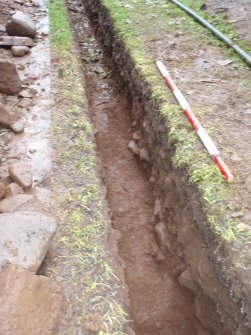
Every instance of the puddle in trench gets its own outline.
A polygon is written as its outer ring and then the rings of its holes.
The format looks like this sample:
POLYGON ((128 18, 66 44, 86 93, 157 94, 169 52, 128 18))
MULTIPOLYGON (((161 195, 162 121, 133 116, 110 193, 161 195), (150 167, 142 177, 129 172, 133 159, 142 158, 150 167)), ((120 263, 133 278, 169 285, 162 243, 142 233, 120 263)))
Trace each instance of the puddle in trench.
POLYGON ((110 210, 111 219, 113 228, 121 232, 118 244, 119 255, 123 261, 125 266, 124 271, 129 293, 129 314, 132 321, 130 325, 137 334, 152 335, 179 335, 196 334, 196 320, 191 307, 193 301, 190 293, 180 287, 173 271, 177 266, 175 257, 165 255, 161 265, 156 256, 156 251, 160 251, 156 243, 151 222, 154 214, 154 207, 155 199, 152 185, 149 181, 147 175, 133 155, 129 152, 127 147, 132 135, 132 121, 130 117, 131 106, 124 93, 119 91, 118 86, 110 77, 110 69, 104 64, 101 51, 90 30, 86 17, 74 11, 71 15, 75 32, 79 32, 77 38, 79 43, 86 83, 86 89, 89 102, 90 111, 96 130, 97 153, 99 158, 101 175, 107 190, 107 200, 110 210))

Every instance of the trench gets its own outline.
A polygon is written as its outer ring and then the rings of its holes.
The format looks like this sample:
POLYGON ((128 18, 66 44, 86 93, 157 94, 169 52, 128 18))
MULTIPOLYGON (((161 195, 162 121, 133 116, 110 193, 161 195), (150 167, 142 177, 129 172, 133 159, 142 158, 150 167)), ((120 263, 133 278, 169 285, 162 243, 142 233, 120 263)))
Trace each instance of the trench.
MULTIPOLYGON (((166 130, 150 102, 146 103, 144 97, 148 89, 140 84, 140 89, 133 92, 121 75, 125 71, 118 63, 114 65, 109 47, 109 41, 100 32, 102 28, 97 16, 91 14, 91 4, 86 3, 90 15, 89 19, 81 1, 68 1, 68 8, 82 64, 82 68, 88 100, 90 117, 94 123, 100 175, 106 190, 106 196, 112 228, 109 239, 116 239, 119 256, 122 261, 124 275, 128 296, 122 292, 129 317, 129 327, 136 335, 174 335, 200 334, 207 335, 227 335, 230 331, 221 323, 231 317, 222 311, 220 318, 210 292, 220 287, 210 265, 205 246, 198 231, 194 228, 193 221, 203 220, 200 212, 200 204, 195 195, 193 187, 183 188, 181 172, 176 172, 171 166, 168 156, 173 151, 166 139, 166 130), (133 154, 128 148, 129 141, 134 141, 141 154, 133 154), (195 218, 188 204, 188 198, 198 210, 195 218), (193 275, 187 279, 181 280, 181 276, 189 270, 193 275), (210 283, 203 288, 205 275, 210 283), (197 282, 192 278, 198 274, 197 282), (112 232, 119 232, 118 236, 112 232)), ((221 295, 227 294, 223 289, 221 295)), ((108 240, 108 250, 110 245, 108 240)))

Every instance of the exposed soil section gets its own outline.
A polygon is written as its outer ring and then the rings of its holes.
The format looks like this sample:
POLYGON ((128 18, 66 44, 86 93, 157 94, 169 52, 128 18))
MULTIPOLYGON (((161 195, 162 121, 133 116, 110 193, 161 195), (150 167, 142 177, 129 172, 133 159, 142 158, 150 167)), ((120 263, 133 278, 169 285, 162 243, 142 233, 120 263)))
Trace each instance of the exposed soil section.
MULTIPOLYGON (((196 323, 195 317, 190 310, 192 300, 188 291, 180 287, 173 272, 180 262, 171 256, 165 258, 157 245, 153 232, 152 223, 154 219, 154 201, 153 188, 140 163, 128 149, 128 144, 133 134, 132 121, 130 116, 132 107, 123 91, 119 90, 113 79, 106 79, 96 73, 98 69, 108 72, 102 58, 98 56, 95 61, 87 61, 84 68, 87 84, 86 88, 91 113, 96 129, 96 139, 102 177, 107 189, 107 201, 109 205, 112 227, 120 232, 120 236, 118 243, 119 256, 123 259, 126 282, 129 288, 130 310, 130 316, 133 320, 131 325, 137 334, 179 334, 196 333, 195 327, 196 323), (161 259, 167 267, 160 264, 161 259)), ((75 30, 79 32, 78 40, 82 46, 82 57, 88 58, 88 54, 100 55, 99 46, 96 42, 85 43, 94 36, 87 29, 87 22, 83 17, 82 11, 79 20, 74 26, 75 30), (85 25, 85 35, 81 30, 85 25)))
MULTIPOLYGON (((161 149, 154 132, 160 127, 151 111, 147 118, 137 99, 128 98, 126 88, 108 78, 111 73, 101 56, 101 48, 93 39, 87 23, 83 17, 83 8, 80 2, 68 2, 75 31, 80 32, 77 36, 84 66, 90 110, 96 130, 96 137, 102 177, 107 190, 107 197, 113 229, 120 231, 118 242, 118 252, 123 262, 126 282, 129 294, 129 303, 128 310, 132 321, 131 325, 136 334, 196 334, 202 332, 210 334, 228 334, 216 312, 214 303, 204 294, 216 287, 220 296, 220 285, 214 275, 205 250, 205 246, 198 233, 190 226, 192 218, 186 206, 186 197, 182 195, 182 191, 176 184, 177 180, 168 161, 159 162, 155 166, 150 163, 149 147, 161 149), (134 139, 142 153, 138 159, 128 150, 128 141, 134 139), (191 261, 192 267, 186 273, 193 273, 188 280, 191 284, 183 283, 184 272, 191 261), (205 281, 203 286, 208 286, 204 292, 192 278, 197 275, 200 281, 205 281), (187 257, 187 265, 183 258, 187 257), (193 290, 197 291, 195 298, 193 290), (188 244, 189 239, 194 242, 188 244), (154 184, 158 177, 158 183, 154 184), (190 290, 184 287, 190 286, 190 290), (150 123, 153 127, 151 131, 150 123)), ((228 302, 235 313, 240 314, 230 301, 228 302)), ((230 319, 224 314, 225 322, 230 319)), ((222 296, 226 295, 223 289, 222 296)))
MULTIPOLYGON (((249 330, 245 325, 244 317, 239 309, 240 297, 238 291, 242 284, 237 281, 234 283, 226 270, 231 264, 231 258, 225 259, 227 253, 223 245, 217 247, 218 242, 214 240, 207 228, 206 219, 201 209, 198 195, 193 188, 185 183, 182 176, 173 171, 169 162, 166 158, 166 153, 171 153, 172 149, 165 139, 167 131, 161 122, 148 97, 148 88, 143 86, 134 70, 132 61, 125 53, 123 46, 116 37, 111 24, 109 15, 98 1, 87 4, 94 24, 95 30, 105 46, 107 54, 113 57, 115 72, 120 72, 127 81, 131 95, 132 106, 131 111, 133 122, 127 131, 133 135, 127 139, 135 138, 139 147, 147 150, 151 161, 143 164, 148 172, 148 178, 153 182, 155 211, 155 218, 151 220, 150 230, 155 231, 158 238, 160 237, 159 245, 164 253, 164 258, 158 253, 159 258, 157 264, 163 262, 166 273, 168 272, 168 267, 165 262, 166 256, 170 264, 169 253, 180 259, 172 268, 176 279, 180 276, 179 282, 193 291, 193 306, 196 316, 203 325, 204 329, 215 334, 234 333, 248 334, 249 330), (234 285, 235 295, 233 300, 228 289, 229 282, 234 285), (216 305, 222 322, 226 325, 227 329, 222 329, 222 324, 217 320, 216 305), (191 280, 190 284, 184 284, 183 279, 187 273, 191 280), (213 264, 209 262, 209 256, 213 264)), ((109 204, 117 209, 111 210, 114 221, 117 216, 118 208, 122 207, 122 214, 125 204, 113 205, 114 200, 110 200, 110 192, 118 187, 111 186, 109 180, 116 180, 116 174, 113 168, 108 165, 113 156, 107 162, 106 157, 107 153, 104 158, 106 172, 104 178, 108 186, 108 194, 109 204)), ((153 54, 161 49, 162 58, 164 53, 161 47, 166 44, 166 37, 162 40, 160 30, 156 28, 158 35, 155 39, 151 34, 151 41, 144 40, 153 54)), ((205 63, 214 63, 215 56, 221 59, 222 55, 217 48, 208 43, 208 52, 212 54, 210 60, 198 62, 198 71, 202 71, 205 63)), ((191 41, 180 33, 179 38, 184 38, 175 52, 178 57, 187 55, 188 45, 191 41), (186 48, 182 53, 181 46, 186 48)), ((104 122, 107 127, 112 116, 104 116, 104 111, 109 110, 105 105, 102 109, 102 117, 97 116, 97 120, 102 119, 101 126, 104 122)), ((124 246, 122 237, 120 245, 122 256, 125 260, 130 259, 130 255, 124 246)), ((230 92, 233 88, 229 80, 219 87, 222 92, 230 92), (228 82, 229 88, 225 87, 228 82)), ((248 97, 247 87, 241 86, 242 97, 248 97)), ((218 71, 224 71, 224 78, 228 78, 227 69, 219 70, 223 66, 220 62, 218 71)), ((239 145, 244 154, 247 149, 247 142, 239 145)), ((194 78, 188 71, 187 79, 194 83, 194 78)), ((204 88, 208 98, 213 96, 207 89, 207 84, 204 88)), ((219 103, 219 98, 209 100, 214 105, 219 103)), ((97 131, 97 140, 100 136, 105 141, 101 131, 97 131)), ((148 31, 143 32, 142 25, 142 37, 147 38, 148 31)), ((212 79, 206 79, 198 82, 211 83, 212 79)), ((120 189, 119 199, 124 199, 123 193, 120 189)), ((125 155, 119 149, 120 154, 123 160, 125 155)), ((126 274, 131 265, 127 263, 126 274)), ((240 171, 241 176, 248 171, 240 171)), ((183 65, 187 71, 187 66, 184 61, 183 65)), ((194 93, 193 97, 197 99, 198 95, 194 93)), ((244 70, 241 75, 246 78, 244 70)), ((74 1, 76 8, 80 6, 74 1)), ((224 120, 228 117, 224 113, 224 120)), ((168 58, 171 53, 168 49, 168 58)), ((115 226, 116 230, 121 225, 115 226)), ((178 67, 175 73, 179 73, 178 67)), ((236 69, 236 75, 240 71, 236 69)), ((107 148, 101 148, 107 152, 107 148)), ((133 305, 133 297, 130 296, 133 305)), ((197 87, 196 93, 200 91, 197 87)), ((144 159, 149 161, 148 157, 144 159)), ((245 294, 247 298, 247 290, 245 294)))

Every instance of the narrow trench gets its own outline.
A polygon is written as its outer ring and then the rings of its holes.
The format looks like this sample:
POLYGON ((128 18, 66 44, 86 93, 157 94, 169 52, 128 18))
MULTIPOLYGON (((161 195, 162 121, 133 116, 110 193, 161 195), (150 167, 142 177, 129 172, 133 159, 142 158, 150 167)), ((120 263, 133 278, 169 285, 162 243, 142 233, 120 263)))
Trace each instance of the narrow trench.
POLYGON ((129 294, 129 314, 132 321, 131 326, 136 334, 152 335, 177 334, 181 335, 196 334, 196 320, 191 306, 193 302, 190 293, 179 285, 172 269, 177 268, 177 259, 169 255, 163 255, 157 244, 153 229, 155 202, 153 187, 146 170, 142 166, 142 162, 133 155, 128 149, 128 142, 134 137, 138 143, 142 141, 136 124, 131 117, 132 106, 126 92, 113 78, 109 78, 110 70, 102 56, 102 49, 94 37, 86 16, 81 15, 81 22, 72 15, 72 21, 74 26, 82 60, 90 113, 96 130, 97 153, 100 165, 101 176, 107 191, 107 200, 113 229, 118 230, 120 234, 118 245, 119 255, 123 261, 126 282, 129 294))
MULTIPOLYGON (((173 191, 172 182, 165 191, 162 185, 154 185, 155 180, 153 172, 154 168, 149 159, 142 129, 145 123, 141 120, 143 112, 137 100, 132 97, 117 73, 112 73, 109 55, 104 57, 102 47, 95 37, 82 4, 81 0, 68 0, 68 8, 77 46, 82 63, 90 116, 95 128, 98 161, 100 174, 106 190, 106 200, 108 205, 113 231, 119 233, 114 234, 120 259, 122 260, 128 296, 124 296, 124 301, 128 302, 127 311, 129 318, 129 326, 133 329, 132 334, 143 335, 191 335, 195 334, 212 335, 219 334, 224 335, 229 334, 221 323, 214 304, 199 291, 197 295, 202 299, 202 305, 197 301, 197 306, 202 306, 195 312, 195 297, 192 291, 180 285, 178 277, 186 268, 184 261, 184 252, 178 246, 176 221, 181 219, 188 223, 192 218, 186 218, 187 212, 184 203, 185 195, 177 195, 177 189, 173 191), (159 198, 162 198, 169 213, 168 233, 164 222, 160 220, 159 198), (128 148, 128 143, 133 139, 142 150, 140 157, 132 154, 128 148), (211 325, 211 320, 215 320, 215 325, 211 325), (176 222, 172 222, 171 217, 175 218, 176 222), (181 204, 176 200, 180 197, 181 204), (200 314, 203 309, 206 314, 200 314)), ((162 167, 160 180, 165 180, 168 172, 168 166, 162 167)), ((199 244, 197 252, 201 252, 200 261, 205 260, 205 252, 199 244)), ((193 228, 185 239, 195 238, 193 228)), ((198 260, 195 243, 191 254, 198 260)), ((94 25, 99 24, 94 20, 94 25)))

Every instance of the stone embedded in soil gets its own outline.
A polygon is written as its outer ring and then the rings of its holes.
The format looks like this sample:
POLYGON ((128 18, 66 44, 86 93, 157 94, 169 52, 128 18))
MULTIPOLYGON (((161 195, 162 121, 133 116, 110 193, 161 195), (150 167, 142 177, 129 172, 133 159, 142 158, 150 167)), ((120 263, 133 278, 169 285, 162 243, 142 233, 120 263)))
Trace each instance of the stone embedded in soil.
POLYGON ((5 105, 1 104, 0 105, 0 124, 7 127, 16 122, 19 116, 19 114, 16 109, 12 109, 5 105))
POLYGON ((0 36, 0 46, 23 46, 32 47, 34 44, 33 40, 31 38, 27 37, 22 37, 14 36, 16 37, 8 36, 0 36))
POLYGON ((129 141, 128 146, 129 151, 133 153, 135 155, 139 155, 140 150, 139 149, 139 148, 134 140, 130 140, 132 141, 129 141))
POLYGON ((24 163, 15 163, 17 164, 10 165, 8 168, 9 174, 13 181, 20 185, 22 188, 27 189, 31 188, 32 184, 32 175, 30 170, 30 166, 24 163))
POLYGON ((58 284, 45 276, 35 275, 19 266, 9 265, 0 273, 0 322, 1 326, 0 335, 46 335, 59 334, 58 329, 66 324, 69 317, 69 308, 62 290, 58 284))
POLYGON ((185 287, 191 290, 192 291, 196 292, 199 288, 198 284, 196 283, 191 274, 189 270, 187 268, 184 272, 183 271, 179 277, 179 281, 180 285, 185 287))
POLYGON ((24 194, 18 194, 6 198, 6 199, 0 201, 0 213, 10 213, 19 210, 20 206, 32 200, 33 198, 33 196, 32 195, 24 194))
POLYGON ((13 63, 5 61, 0 61, 0 92, 2 93, 11 95, 12 94, 16 94, 20 92, 22 88, 22 84, 20 78, 16 69, 16 65, 13 63))
POLYGON ((22 187, 15 183, 12 183, 8 185, 5 188, 5 198, 6 198, 16 195, 23 194, 24 192, 22 188, 22 187))
POLYGON ((149 153, 148 152, 145 148, 141 148, 139 151, 139 155, 140 159, 144 160, 148 162, 150 161, 149 153))
POLYGON ((35 211, 19 211, 12 213, 0 214, 0 269, 9 263, 19 265, 31 271, 36 273, 45 257, 51 242, 51 240, 56 230, 56 220, 51 216, 46 215, 41 212, 35 211))
POLYGON ((6 185, 2 182, 0 182, 0 199, 1 199, 5 196, 6 190, 6 185))
POLYGON ((12 36, 21 36, 33 38, 36 36, 36 29, 34 24, 29 16, 19 11, 17 11, 11 18, 11 20, 7 23, 6 28, 7 33, 12 36))
POLYGON ((12 55, 16 57, 22 57, 27 54, 30 53, 30 49, 26 46, 12 46, 11 49, 12 55))
POLYGON ((24 128, 25 126, 24 121, 20 120, 18 120, 18 121, 10 125, 11 130, 16 134, 20 134, 24 132, 24 128))

